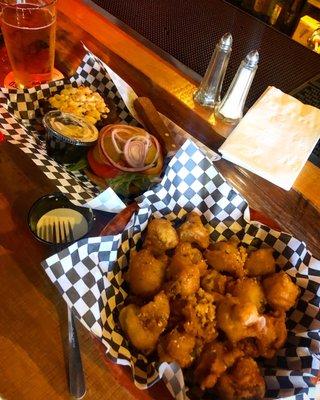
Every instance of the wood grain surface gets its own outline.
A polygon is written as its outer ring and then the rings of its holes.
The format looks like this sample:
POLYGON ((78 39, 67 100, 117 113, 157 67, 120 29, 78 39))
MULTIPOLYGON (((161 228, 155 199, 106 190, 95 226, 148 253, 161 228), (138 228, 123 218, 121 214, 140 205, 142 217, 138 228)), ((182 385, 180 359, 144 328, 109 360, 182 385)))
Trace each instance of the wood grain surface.
MULTIPOLYGON (((57 190, 26 155, 13 145, 3 142, 0 145, 0 369, 0 398, 8 400, 61 400, 70 398, 67 385, 66 364, 67 316, 64 302, 43 271, 40 262, 52 253, 52 249, 35 240, 30 233, 26 221, 28 211, 33 202, 41 196, 57 190)), ((170 65, 109 22, 86 7, 82 1, 71 0, 65 1, 59 0, 59 9, 57 39, 56 65, 64 74, 69 75, 73 72, 84 54, 81 42, 85 44, 131 84, 139 95, 150 97, 159 110, 215 149, 223 139, 214 132, 210 113, 193 105, 191 95, 195 87, 194 83, 170 65)), ((309 181, 301 182, 301 194, 296 190, 286 192, 224 161, 220 161, 216 165, 234 187, 245 195, 251 206, 275 220, 284 228, 307 242, 314 254, 320 256, 319 215, 316 209, 307 198, 315 202, 320 180, 316 179, 318 171, 313 171, 314 179, 307 174, 309 181)), ((92 400, 123 400, 154 398, 165 400, 171 397, 165 392, 159 394, 152 392, 143 394, 129 386, 128 372, 117 366, 106 365, 96 345, 85 329, 78 325, 78 330, 88 390, 86 398, 92 400)), ((97 213, 97 220, 92 235, 99 233, 112 216, 104 213, 97 213)), ((1 48, 0 59, 0 80, 9 69, 5 51, 1 48)))

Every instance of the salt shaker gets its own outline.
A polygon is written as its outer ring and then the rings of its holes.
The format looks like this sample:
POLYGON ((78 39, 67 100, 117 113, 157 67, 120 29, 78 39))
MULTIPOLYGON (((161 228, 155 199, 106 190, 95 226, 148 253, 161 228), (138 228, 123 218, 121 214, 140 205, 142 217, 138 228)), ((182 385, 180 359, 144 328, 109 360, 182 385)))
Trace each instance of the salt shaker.
POLYGON ((204 76, 197 91, 194 93, 194 100, 202 106, 213 107, 220 102, 220 94, 223 81, 226 71, 232 49, 232 37, 231 33, 226 33, 221 38, 219 42, 216 46, 213 54, 204 76))
POLYGON ((232 123, 236 123, 242 118, 244 105, 255 74, 258 66, 259 56, 258 51, 254 50, 249 53, 241 63, 236 73, 228 90, 220 104, 215 109, 215 116, 224 122, 232 124, 232 123))

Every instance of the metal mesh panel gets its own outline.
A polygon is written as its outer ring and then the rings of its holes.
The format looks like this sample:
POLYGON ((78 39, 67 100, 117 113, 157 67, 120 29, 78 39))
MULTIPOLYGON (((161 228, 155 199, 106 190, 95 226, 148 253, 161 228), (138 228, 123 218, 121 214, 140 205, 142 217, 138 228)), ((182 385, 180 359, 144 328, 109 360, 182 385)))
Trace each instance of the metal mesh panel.
POLYGON ((203 76, 216 43, 223 34, 230 31, 234 39, 233 51, 231 57, 224 84, 224 90, 228 87, 241 61, 250 50, 257 48, 260 53, 261 61, 248 97, 247 106, 249 106, 258 98, 268 85, 273 85, 288 93, 293 89, 312 77, 320 70, 320 57, 316 54, 260 21, 240 10, 220 0, 91 0, 150 41, 197 73, 203 76))

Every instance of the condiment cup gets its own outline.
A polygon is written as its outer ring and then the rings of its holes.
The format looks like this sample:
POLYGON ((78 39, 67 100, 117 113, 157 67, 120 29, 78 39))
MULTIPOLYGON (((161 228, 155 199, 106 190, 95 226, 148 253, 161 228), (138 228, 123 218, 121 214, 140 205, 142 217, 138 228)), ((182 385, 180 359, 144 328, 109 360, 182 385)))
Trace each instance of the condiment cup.
POLYGON ((75 163, 85 156, 89 148, 93 146, 97 141, 98 133, 97 128, 92 124, 87 123, 86 121, 71 114, 60 112, 62 111, 54 110, 48 112, 43 119, 43 124, 46 130, 46 147, 48 155, 61 164, 70 164, 75 163), (59 125, 62 126, 61 121, 65 121, 67 126, 69 121, 71 125, 80 126, 87 131, 92 133, 92 140, 83 140, 63 134, 63 130, 56 127, 53 121, 59 121, 59 125), (93 138, 96 134, 96 139, 93 138))
MULTIPOLYGON (((29 228, 32 233, 36 239, 43 243, 51 245, 55 243, 45 240, 39 236, 37 226, 39 221, 44 215, 53 210, 58 209, 70 209, 78 212, 85 218, 87 225, 87 231, 83 235, 76 237, 75 235, 74 240, 79 240, 88 234, 92 227, 95 219, 92 209, 81 207, 76 206, 72 203, 69 200, 64 194, 60 193, 52 193, 44 196, 38 199, 31 207, 29 211, 27 219, 29 228)), ((69 243, 73 240, 69 239, 65 244, 69 243)))

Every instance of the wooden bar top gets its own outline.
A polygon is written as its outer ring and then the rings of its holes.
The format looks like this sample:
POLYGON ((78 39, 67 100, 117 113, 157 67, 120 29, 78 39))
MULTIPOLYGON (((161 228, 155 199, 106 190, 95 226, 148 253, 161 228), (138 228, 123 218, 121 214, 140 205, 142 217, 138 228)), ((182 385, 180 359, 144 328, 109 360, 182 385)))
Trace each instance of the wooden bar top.
MULTIPOLYGON (((39 263, 54 251, 35 240, 30 233, 26 221, 29 208, 38 197, 57 190, 28 157, 12 144, 1 142, 0 148, 0 322, 0 398, 8 400, 62 400, 71 398, 68 391, 66 368, 67 312, 65 303, 44 273, 39 263)), ((58 0, 59 9, 57 35, 56 66, 66 75, 70 75, 78 65, 84 54, 82 42, 128 82, 138 94, 150 97, 159 110, 212 148, 217 149, 223 138, 215 132, 212 114, 193 103, 192 96, 196 86, 189 78, 156 54, 90 8, 81 0, 58 0)), ((319 212, 320 208, 319 191, 320 182, 318 169, 307 163, 293 190, 286 192, 244 170, 223 160, 215 164, 229 182, 247 198, 251 207, 272 218, 285 230, 305 241, 315 256, 320 257, 319 212)), ((78 324, 78 331, 88 391, 85 399, 96 400, 170 399, 170 395, 165 392, 158 396, 152 392, 140 392, 127 382, 123 367, 113 366, 104 362, 96 345, 85 329, 78 324)), ((100 214, 93 234, 97 234, 110 219, 110 215, 100 214)), ((7 73, 8 65, 1 62, 5 58, 3 48, 0 59, 0 79, 7 73)))

